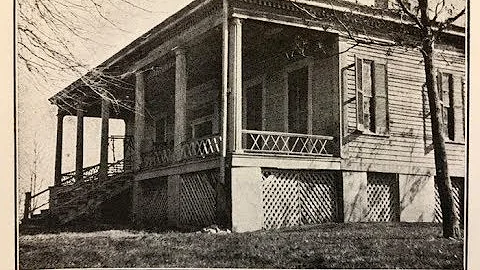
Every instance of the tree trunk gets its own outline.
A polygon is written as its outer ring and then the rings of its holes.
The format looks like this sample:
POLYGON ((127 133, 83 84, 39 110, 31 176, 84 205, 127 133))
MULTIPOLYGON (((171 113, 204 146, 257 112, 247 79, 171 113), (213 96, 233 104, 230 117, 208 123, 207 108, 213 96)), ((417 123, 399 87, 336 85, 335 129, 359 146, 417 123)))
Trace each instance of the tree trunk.
POLYGON ((434 40, 431 30, 425 37, 422 45, 426 80, 426 86, 428 95, 431 119, 432 134, 436 172, 435 182, 437 186, 439 194, 443 218, 443 236, 446 238, 460 238, 460 233, 458 215, 454 205, 451 181, 449 176, 447 155, 445 145, 445 139, 442 117, 442 107, 440 103, 439 94, 435 84, 434 76, 435 72, 433 62, 434 40))

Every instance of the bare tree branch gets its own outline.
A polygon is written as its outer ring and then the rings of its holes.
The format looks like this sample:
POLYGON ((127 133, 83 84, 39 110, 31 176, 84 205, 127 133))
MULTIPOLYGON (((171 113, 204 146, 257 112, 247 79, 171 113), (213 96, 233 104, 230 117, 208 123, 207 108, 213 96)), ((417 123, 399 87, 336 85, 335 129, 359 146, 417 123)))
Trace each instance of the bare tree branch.
POLYGON ((409 16, 416 24, 419 28, 423 28, 424 26, 420 21, 417 16, 414 15, 406 6, 402 0, 396 0, 396 1, 401 8, 401 10, 409 16))
POLYGON ((456 21, 462 16, 464 15, 466 11, 464 7, 459 13, 454 16, 448 18, 444 21, 440 23, 439 22, 438 28, 435 32, 437 37, 440 34, 451 25, 456 21))

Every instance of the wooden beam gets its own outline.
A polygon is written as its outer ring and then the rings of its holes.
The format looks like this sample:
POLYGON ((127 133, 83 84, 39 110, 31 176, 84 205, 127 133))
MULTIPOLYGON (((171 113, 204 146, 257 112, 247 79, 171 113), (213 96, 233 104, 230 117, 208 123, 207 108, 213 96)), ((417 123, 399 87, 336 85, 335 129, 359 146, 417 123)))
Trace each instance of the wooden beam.
POLYGON ((281 156, 274 154, 250 154, 245 153, 238 155, 232 155, 232 167, 241 167, 245 166, 250 167, 263 167, 285 169, 304 169, 327 170, 339 170, 341 165, 341 159, 334 157, 312 157, 296 155, 285 156, 281 156))
POLYGON ((213 157, 211 158, 207 158, 200 161, 183 162, 179 163, 166 167, 161 167, 148 171, 137 173, 135 176, 135 180, 138 181, 154 178, 165 176, 182 174, 219 168, 220 164, 220 160, 219 157, 213 157))
POLYGON ((222 13, 220 12, 210 16, 202 20, 198 23, 190 27, 178 35, 170 39, 151 51, 148 55, 141 59, 135 62, 130 69, 126 72, 127 74, 132 73, 145 67, 151 64, 158 59, 168 54, 176 47, 181 43, 185 44, 190 42, 195 39, 204 35, 208 31, 216 27, 222 23, 222 13))

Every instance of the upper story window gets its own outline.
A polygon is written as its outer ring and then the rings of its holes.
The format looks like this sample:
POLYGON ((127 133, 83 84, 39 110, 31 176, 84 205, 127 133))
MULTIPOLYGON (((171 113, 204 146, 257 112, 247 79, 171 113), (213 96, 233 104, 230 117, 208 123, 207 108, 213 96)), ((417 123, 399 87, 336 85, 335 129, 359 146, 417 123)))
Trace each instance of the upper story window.
POLYGON ((437 85, 440 101, 442 108, 441 120, 443 124, 443 131, 446 137, 451 141, 464 141, 464 128, 465 124, 464 109, 464 94, 463 79, 450 73, 442 72, 437 72, 437 85))
POLYGON ((387 77, 386 64, 381 61, 356 57, 356 89, 357 111, 357 129, 363 132, 379 134, 388 134, 388 126, 387 81, 387 77))

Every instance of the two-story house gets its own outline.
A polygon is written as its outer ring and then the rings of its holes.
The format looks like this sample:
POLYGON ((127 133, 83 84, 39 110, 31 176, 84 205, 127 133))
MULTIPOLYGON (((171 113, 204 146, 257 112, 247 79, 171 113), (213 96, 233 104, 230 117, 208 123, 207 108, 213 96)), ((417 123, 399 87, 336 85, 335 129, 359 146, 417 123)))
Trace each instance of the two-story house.
MULTIPOLYGON (((421 55, 418 50, 399 45, 399 38, 415 40, 416 31, 406 16, 384 1, 367 1, 366 6, 351 1, 297 0, 196 0, 133 42, 100 65, 98 70, 121 82, 98 84, 103 77, 93 72, 75 82, 49 100, 59 108, 54 186, 50 188, 50 210, 44 214, 62 224, 87 217, 129 219, 139 226, 155 226, 197 227, 217 223, 239 232, 325 222, 392 222, 396 221, 419 222, 438 221, 441 214, 434 180, 435 174, 429 115, 424 84, 425 78, 421 55), (83 168, 83 117, 100 117, 102 121, 100 165, 83 168), (63 119, 65 115, 77 116, 76 171, 67 173, 62 172, 63 119), (108 164, 109 118, 123 119, 125 123, 124 160, 108 164)), ((438 71, 437 82, 442 99, 449 162, 457 207, 463 209, 465 158, 465 28, 453 25, 437 43, 436 67, 438 71)))

